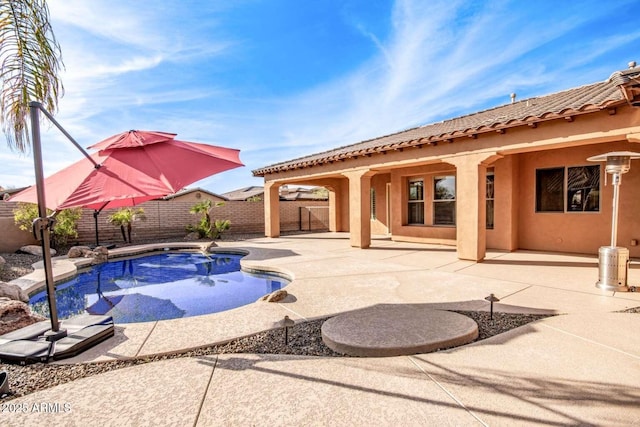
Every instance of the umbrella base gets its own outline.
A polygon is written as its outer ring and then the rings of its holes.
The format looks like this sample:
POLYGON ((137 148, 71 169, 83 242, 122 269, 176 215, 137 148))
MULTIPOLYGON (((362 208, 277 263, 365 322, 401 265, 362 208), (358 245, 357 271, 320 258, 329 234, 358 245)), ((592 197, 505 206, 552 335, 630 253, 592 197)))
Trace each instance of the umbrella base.
POLYGON ((71 319, 64 320, 61 325, 67 329, 54 332, 50 330, 48 321, 39 322, 4 335, 0 336, 0 361, 24 365, 32 363, 46 363, 52 358, 58 360, 72 357, 90 348, 114 335, 114 328, 113 319, 109 316, 82 315, 71 319), (48 338, 52 336, 57 336, 56 341, 48 338))
POLYGON ((54 342, 59 340, 67 336, 67 330, 65 329, 60 329, 57 331, 50 330, 46 332, 45 331, 44 337, 46 341, 54 342))

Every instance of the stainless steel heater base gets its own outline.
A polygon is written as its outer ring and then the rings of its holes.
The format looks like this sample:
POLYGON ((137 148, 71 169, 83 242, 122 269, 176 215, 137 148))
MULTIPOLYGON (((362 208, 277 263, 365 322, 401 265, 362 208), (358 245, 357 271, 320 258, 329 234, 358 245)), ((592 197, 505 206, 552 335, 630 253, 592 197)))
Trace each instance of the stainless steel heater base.
POLYGON ((627 248, 619 247, 606 246, 599 249, 599 279, 596 285, 599 289, 616 292, 628 292, 629 288, 627 285, 627 277, 629 262, 629 251, 627 248))

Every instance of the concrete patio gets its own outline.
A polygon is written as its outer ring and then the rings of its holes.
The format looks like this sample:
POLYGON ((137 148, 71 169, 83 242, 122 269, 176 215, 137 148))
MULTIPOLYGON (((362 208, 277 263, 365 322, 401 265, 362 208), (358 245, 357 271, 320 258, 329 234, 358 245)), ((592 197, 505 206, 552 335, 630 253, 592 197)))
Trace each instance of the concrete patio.
MULTIPOLYGON (((489 252, 484 263, 458 261, 454 247, 395 242, 383 237, 374 238, 370 250, 350 248, 347 233, 325 233, 218 243, 221 248, 249 251, 242 267, 283 272, 295 279, 286 289, 290 296, 281 303, 257 303, 226 312, 204 316, 140 324, 118 325, 115 337, 64 363, 108 360, 171 352, 212 344, 276 327, 285 315, 297 321, 323 317, 381 305, 423 305, 430 308, 488 310, 487 296, 492 293, 502 300, 494 306, 497 311, 560 314, 483 341, 437 353, 381 358, 330 358, 242 354, 173 359, 118 370, 89 377, 10 401, 31 410, 1 414, 4 425, 331 425, 632 425, 640 423, 640 335, 640 315, 615 312, 640 305, 640 293, 604 293, 594 286, 598 276, 597 257, 520 251, 511 253, 489 252), (68 405, 69 411, 39 412, 30 409, 40 403, 68 405)), ((634 260, 629 271, 629 285, 640 285, 640 263, 634 260)))

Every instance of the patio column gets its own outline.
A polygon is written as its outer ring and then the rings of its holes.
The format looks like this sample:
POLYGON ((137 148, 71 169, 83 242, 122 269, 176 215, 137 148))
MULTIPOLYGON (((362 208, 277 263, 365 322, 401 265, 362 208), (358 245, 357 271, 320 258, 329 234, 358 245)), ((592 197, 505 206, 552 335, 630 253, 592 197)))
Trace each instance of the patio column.
POLYGON ((265 182, 264 193, 265 237, 280 237, 280 218, 279 195, 279 190, 280 184, 272 182, 265 182))
POLYGON ((337 197, 336 192, 333 188, 329 188, 329 194, 328 198, 329 204, 329 231, 334 232, 338 231, 338 226, 337 203, 337 197))
POLYGON ((343 210, 342 195, 344 191, 343 186, 344 178, 332 179, 325 181, 324 187, 328 190, 329 214, 329 231, 334 232, 344 231, 343 223, 341 219, 343 210))
POLYGON ((499 158, 495 153, 478 153, 453 158, 444 160, 456 167, 456 228, 457 254, 459 259, 478 261, 484 259, 486 252, 486 171, 487 165, 499 158))
POLYGON ((365 169, 342 173, 348 178, 349 184, 349 219, 350 243, 352 247, 369 248, 371 240, 370 207, 370 192, 372 171, 365 169))

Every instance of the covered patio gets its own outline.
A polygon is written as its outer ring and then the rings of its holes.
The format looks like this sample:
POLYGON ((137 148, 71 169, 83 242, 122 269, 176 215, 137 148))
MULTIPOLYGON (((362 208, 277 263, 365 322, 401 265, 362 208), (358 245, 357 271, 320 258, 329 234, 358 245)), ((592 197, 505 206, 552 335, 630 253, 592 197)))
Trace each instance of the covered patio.
MULTIPOLYGON (((489 249, 511 251, 518 249, 597 254, 598 248, 610 243, 612 187, 602 164, 586 161, 589 157, 616 151, 640 151, 640 93, 635 82, 640 74, 640 66, 613 73, 607 80, 544 96, 517 101, 491 109, 423 126, 260 168, 252 172, 265 179, 265 236, 278 237, 280 232, 278 187, 289 184, 323 186, 329 190, 330 231, 349 232, 351 246, 368 249, 373 234, 387 234, 392 240, 456 246, 458 259, 477 261, 484 259, 489 249)), ((640 162, 635 161, 625 176, 621 196, 619 243, 630 249, 631 257, 640 257, 640 162)))

